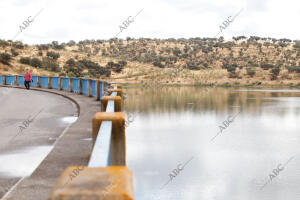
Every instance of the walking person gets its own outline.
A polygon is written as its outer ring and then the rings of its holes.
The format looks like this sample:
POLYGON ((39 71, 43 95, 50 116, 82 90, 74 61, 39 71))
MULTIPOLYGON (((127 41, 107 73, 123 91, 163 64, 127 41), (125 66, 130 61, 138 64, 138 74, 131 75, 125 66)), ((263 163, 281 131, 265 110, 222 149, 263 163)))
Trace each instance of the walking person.
POLYGON ((30 69, 27 69, 24 77, 25 79, 24 84, 27 90, 31 89, 30 88, 30 84, 32 76, 29 70, 30 69))

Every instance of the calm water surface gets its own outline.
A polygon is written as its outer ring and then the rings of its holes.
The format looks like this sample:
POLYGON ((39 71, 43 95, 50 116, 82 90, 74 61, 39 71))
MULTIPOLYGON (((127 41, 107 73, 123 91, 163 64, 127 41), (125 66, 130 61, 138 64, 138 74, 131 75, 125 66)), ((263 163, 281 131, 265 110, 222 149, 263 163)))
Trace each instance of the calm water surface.
POLYGON ((300 147, 300 90, 271 90, 223 88, 172 87, 163 89, 147 88, 127 88, 128 97, 125 101, 125 114, 133 116, 129 118, 132 121, 126 129, 127 151, 127 165, 133 171, 135 196, 139 200, 201 200, 280 200, 284 199, 293 200, 300 200, 300 147))

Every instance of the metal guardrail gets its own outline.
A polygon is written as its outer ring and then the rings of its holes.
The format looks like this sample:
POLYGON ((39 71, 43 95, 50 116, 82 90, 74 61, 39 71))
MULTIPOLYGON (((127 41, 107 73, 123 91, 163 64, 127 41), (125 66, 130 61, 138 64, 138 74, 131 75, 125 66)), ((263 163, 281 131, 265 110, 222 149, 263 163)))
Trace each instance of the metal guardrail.
MULTIPOLYGON (((95 144, 94 145, 93 149, 88 166, 89 167, 105 167, 110 165, 110 148, 112 132, 112 121, 105 121, 101 123, 95 144)), ((107 112, 115 112, 114 100, 109 100, 107 104, 106 111, 107 112)), ((113 92, 110 96, 117 96, 117 92, 113 92)), ((114 89, 117 89, 117 86, 115 86, 114 89)))
POLYGON ((112 130, 112 121, 104 121, 102 123, 95 143, 93 149, 88 166, 89 167, 106 167, 110 165, 110 149, 112 130))
POLYGON ((109 100, 107 104, 106 112, 115 112, 114 109, 114 101, 113 100, 109 100))
MULTIPOLYGON (((54 187, 48 199, 49 200, 58 200, 67 199, 71 200, 84 199, 93 199, 97 200, 112 199, 119 199, 134 200, 134 196, 132 172, 126 167, 126 148, 125 125, 125 116, 122 110, 122 89, 115 85, 112 89, 108 89, 108 84, 103 84, 101 87, 105 88, 104 96, 101 99, 102 107, 102 111, 95 114, 92 121, 92 127, 93 147, 88 165, 89 166, 69 166, 61 175, 54 187), (69 187, 65 186, 65 180, 77 169, 83 170, 78 175, 75 180, 71 182, 69 187), (110 93, 110 97, 106 95, 110 93)), ((93 90, 94 86, 86 91, 91 96, 93 96, 93 90)), ((93 86, 93 81, 86 81, 86 83, 91 83, 93 86)))
MULTIPOLYGON (((69 166, 61 175, 48 198, 50 200, 60 200, 62 199, 77 200, 78 198, 91 199, 123 199, 134 200, 133 184, 132 179, 132 172, 126 167, 125 134, 125 115, 121 112, 122 102, 122 90, 115 85, 113 89, 108 90, 109 84, 105 81, 76 78, 60 77, 32 76, 31 86, 36 87, 62 90, 81 94, 87 96, 94 97, 98 100, 102 100, 102 106, 106 105, 104 112, 97 112, 93 118, 93 147, 88 166, 69 166), (77 171, 76 180, 71 181, 67 187, 64 181, 73 173, 80 168, 86 172, 77 171), (111 96, 105 96, 108 92, 111 96), (93 185, 88 183, 93 182, 93 185)), ((0 75, 0 85, 23 85, 24 80, 24 76, 4 75, 0 75)))
MULTIPOLYGON (((32 82, 30 83, 31 87, 35 87, 53 89, 68 91, 81 94, 88 96, 95 97, 99 101, 105 93, 109 85, 107 81, 103 81, 94 79, 76 78, 62 77, 57 77, 37 76, 32 76, 32 82)), ((0 75, 0 85, 15 85, 20 86, 24 85, 24 75, 0 75)))

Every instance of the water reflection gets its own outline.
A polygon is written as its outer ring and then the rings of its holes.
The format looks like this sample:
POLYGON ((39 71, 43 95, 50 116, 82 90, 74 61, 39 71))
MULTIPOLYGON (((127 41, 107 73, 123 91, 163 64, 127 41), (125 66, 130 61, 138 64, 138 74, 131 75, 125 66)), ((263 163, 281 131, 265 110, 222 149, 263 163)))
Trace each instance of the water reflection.
POLYGON ((48 154, 51 150, 54 147, 50 146, 38 146, 34 147, 26 148, 21 149, 18 151, 11 152, 6 154, 0 154, 0 171, 1 177, 21 177, 30 176, 31 174, 34 170, 42 161, 48 154))
POLYGON ((140 113, 126 130, 127 142, 127 165, 133 171, 135 195, 136 199, 146 200, 165 199, 179 200, 186 199, 191 200, 198 199, 217 200, 238 199, 249 200, 256 199, 265 200, 300 199, 300 191, 298 187, 300 183, 299 154, 298 146, 300 141, 299 128, 300 95, 299 90, 253 90, 229 88, 212 88, 208 89, 197 87, 187 87, 154 89, 132 88, 127 89, 128 97, 125 101, 125 112, 140 113), (295 156, 292 162, 264 189, 260 190, 272 170, 280 163, 286 162, 291 156, 295 156), (190 157, 194 157, 193 161, 171 182, 160 191, 160 187, 169 179, 170 171, 180 163, 189 159, 190 157), (210 139, 220 131, 219 127, 227 118, 241 111, 240 115, 212 143, 210 139))
POLYGON ((78 118, 79 117, 74 117, 68 116, 70 117, 63 117, 61 120, 65 123, 71 124, 75 122, 78 118))
MULTIPOLYGON (((205 88, 199 87, 168 87, 170 88, 152 89, 138 88, 140 89, 128 88, 126 91, 129 97, 126 101, 126 111, 131 112, 134 110, 141 110, 146 113, 149 112, 153 113, 158 112, 184 112, 188 111, 195 112, 206 110, 213 110, 216 112, 221 112, 230 111, 232 107, 241 107, 250 111, 258 111, 255 108, 262 106, 267 100, 267 98, 288 97, 291 102, 300 101, 300 90, 251 90, 228 88, 229 89, 221 88, 213 88, 206 92, 205 88), (296 97, 293 99, 290 97, 296 97)), ((300 112, 297 107, 297 112, 300 112)))

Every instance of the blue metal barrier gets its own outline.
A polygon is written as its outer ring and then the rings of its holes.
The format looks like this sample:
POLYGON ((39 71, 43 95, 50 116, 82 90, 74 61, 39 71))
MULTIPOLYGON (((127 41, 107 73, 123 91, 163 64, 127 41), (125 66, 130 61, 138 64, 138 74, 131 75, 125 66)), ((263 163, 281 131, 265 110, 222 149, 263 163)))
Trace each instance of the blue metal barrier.
POLYGON ((16 84, 20 85, 24 85, 24 79, 25 81, 24 76, 20 75, 18 75, 18 80, 17 81, 18 83, 16 84))
POLYGON ((36 87, 37 87, 37 85, 38 77, 36 76, 32 76, 32 78, 33 82, 31 82, 31 86, 36 87))
POLYGON ((92 97, 96 97, 96 80, 92 80, 91 82, 93 83, 91 85, 92 89, 92 97))
POLYGON ((14 85, 15 83, 15 76, 11 75, 6 75, 6 85, 14 85))
MULTIPOLYGON (((80 80, 82 80, 82 84, 81 89, 82 94, 88 96, 89 94, 90 96, 89 91, 91 91, 91 96, 93 97, 97 97, 97 93, 99 92, 99 96, 100 100, 103 96, 105 90, 108 85, 108 81, 100 81, 99 79, 99 86, 97 84, 97 80, 91 80, 91 84, 89 83, 90 79, 86 79, 84 78, 80 80), (98 87, 99 87, 99 91, 97 91, 98 87)), ((60 77, 56 77, 40 76, 40 79, 38 79, 38 76, 32 76, 32 81, 30 84, 34 87, 49 88, 49 83, 49 79, 51 79, 51 86, 50 88, 55 89, 59 89, 60 85, 60 80, 59 82, 60 77)), ((10 75, 0 75, 0 84, 9 85, 18 85, 20 86, 24 84, 25 79, 23 75, 16 75, 18 76, 10 75)), ((79 78, 72 78, 72 85, 70 85, 69 81, 70 81, 68 77, 61 77, 61 84, 62 90, 67 91, 71 90, 71 91, 75 93, 79 93, 79 87, 80 85, 79 78)))
POLYGON ((46 76, 41 76, 40 78, 41 84, 41 88, 48 88, 48 77, 46 76))
POLYGON ((52 83, 51 87, 54 89, 58 89, 59 85, 59 77, 52 77, 51 83, 52 81, 51 85, 52 83))
POLYGON ((88 95, 88 80, 86 79, 82 79, 82 94, 87 95, 88 95))
POLYGON ((65 90, 69 90, 69 78, 65 77, 63 77, 61 78, 62 84, 62 89, 65 90))
POLYGON ((102 99, 103 93, 103 81, 99 81, 100 87, 99 86, 100 90, 100 99, 102 99))
POLYGON ((79 79, 77 78, 72 78, 72 92, 77 93, 79 93, 79 79))

